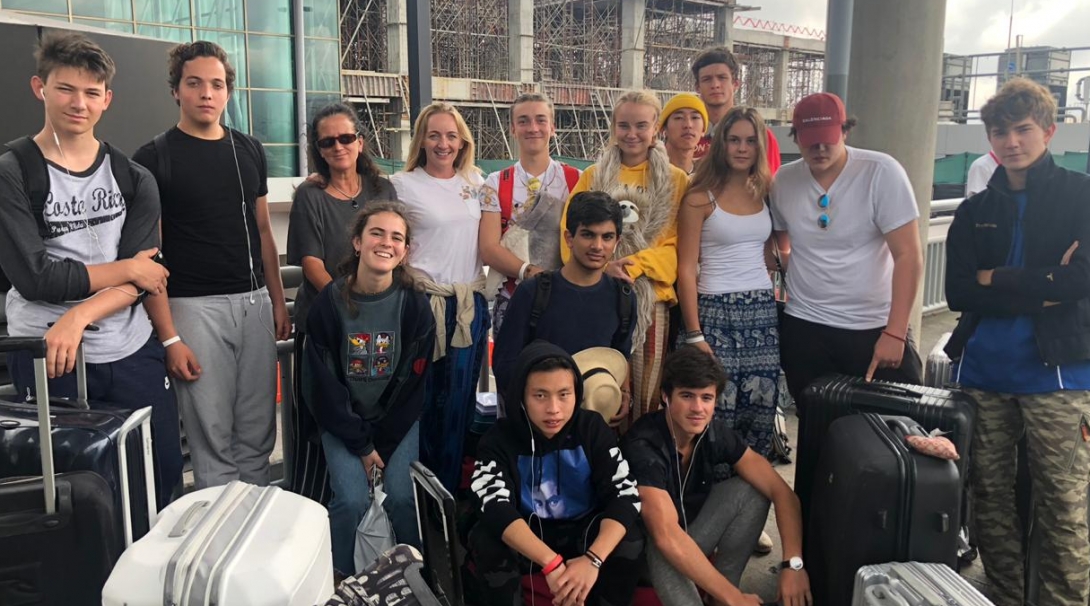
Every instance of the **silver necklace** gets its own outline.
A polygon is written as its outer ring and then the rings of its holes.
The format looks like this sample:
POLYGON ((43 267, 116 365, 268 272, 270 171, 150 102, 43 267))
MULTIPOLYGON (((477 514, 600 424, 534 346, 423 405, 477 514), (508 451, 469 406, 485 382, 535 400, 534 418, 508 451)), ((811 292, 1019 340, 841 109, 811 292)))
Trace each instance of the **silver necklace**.
POLYGON ((350 195, 334 184, 331 177, 329 181, 329 186, 339 193, 351 202, 352 209, 358 209, 358 203, 356 199, 362 187, 362 179, 358 180, 354 193, 350 195))

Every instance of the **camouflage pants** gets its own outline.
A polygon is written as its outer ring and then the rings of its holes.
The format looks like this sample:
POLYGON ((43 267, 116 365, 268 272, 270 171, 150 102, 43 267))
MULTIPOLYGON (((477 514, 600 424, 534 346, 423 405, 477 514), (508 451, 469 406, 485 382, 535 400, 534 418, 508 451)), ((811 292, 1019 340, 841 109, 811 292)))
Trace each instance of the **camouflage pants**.
POLYGON ((1065 391, 1029 395, 1005 394, 966 389, 978 403, 977 424, 972 445, 971 478, 975 506, 977 539, 981 558, 988 577, 995 589, 995 606, 1019 606, 1023 604, 1025 547, 1022 525, 1016 511, 1015 498, 1016 447, 1024 432, 1027 438, 1029 467, 1036 510, 1036 521, 1041 531, 1043 554, 1039 564, 1041 587, 1039 606, 1086 606, 1090 597, 1090 546, 1087 523, 1087 491, 1090 472, 1090 391, 1065 391))

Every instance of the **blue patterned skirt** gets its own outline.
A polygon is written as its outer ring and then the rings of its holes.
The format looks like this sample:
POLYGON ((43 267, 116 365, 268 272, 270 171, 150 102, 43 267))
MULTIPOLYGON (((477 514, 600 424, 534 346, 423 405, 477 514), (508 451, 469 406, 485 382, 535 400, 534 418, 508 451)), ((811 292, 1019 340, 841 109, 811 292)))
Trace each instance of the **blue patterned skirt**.
POLYGON ((778 316, 772 289, 739 292, 698 296, 698 316, 705 339, 729 375, 725 391, 716 408, 715 417, 725 421, 743 437, 749 447, 766 458, 772 449, 772 436, 780 386, 780 366, 778 316))

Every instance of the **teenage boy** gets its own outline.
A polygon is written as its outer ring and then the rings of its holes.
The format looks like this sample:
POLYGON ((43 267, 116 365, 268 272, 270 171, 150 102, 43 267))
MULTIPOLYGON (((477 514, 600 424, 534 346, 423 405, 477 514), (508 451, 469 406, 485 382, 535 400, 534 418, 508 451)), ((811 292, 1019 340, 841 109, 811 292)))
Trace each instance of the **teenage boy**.
POLYGON ((542 93, 525 93, 516 98, 511 108, 511 128, 518 145, 519 160, 511 167, 489 174, 485 183, 489 195, 483 203, 479 234, 479 246, 483 262, 490 269, 508 277, 496 295, 493 311, 493 334, 499 333, 510 301, 518 282, 542 272, 558 269, 561 264, 558 235, 562 209, 580 175, 578 169, 552 159, 549 155, 549 145, 555 132, 553 103, 542 93), (522 259, 502 243, 503 237, 513 225, 527 232, 525 239, 530 258, 522 259))
MULTIPOLYGON (((738 77, 740 70, 738 62, 731 50, 724 47, 712 47, 698 54, 691 67, 697 93, 705 105, 709 119, 706 132, 700 141, 694 153, 694 157, 697 161, 705 156, 711 143, 714 128, 734 105, 736 91, 740 84, 738 77)), ((774 175, 781 164, 780 152, 778 141, 769 128, 767 156, 770 170, 774 175)))
MULTIPOLYGON (((623 214, 620 205, 605 192, 587 191, 575 195, 567 210, 565 240, 573 255, 560 270, 531 277, 520 284, 513 295, 503 330, 497 335, 493 355, 493 368, 499 393, 506 393, 515 376, 517 355, 533 339, 543 339, 558 346, 570 355, 592 347, 610 347, 630 356, 636 306, 636 298, 629 285, 605 274, 605 269, 612 257, 623 225, 623 214)), ((610 423, 616 425, 626 418, 630 404, 629 382, 627 378, 622 390, 622 408, 610 423)))
POLYGON ((692 347, 684 347, 668 355, 663 368, 661 395, 664 409, 642 416, 624 437, 623 451, 638 485, 642 516, 648 539, 647 554, 648 570, 657 595, 665 606, 701 604, 700 589, 716 603, 734 606, 758 606, 764 602, 756 595, 743 593, 737 585, 766 522, 770 501, 774 507, 783 550, 777 603, 787 606, 806 606, 812 603, 807 575, 802 562, 802 523, 798 498, 765 458, 748 448, 743 438, 714 416, 715 406, 726 384, 727 374, 713 358, 692 347), (734 472, 729 480, 715 482, 715 467, 729 464, 734 472), (715 551, 714 564, 707 558, 715 551))
POLYGON ((519 353, 515 373, 503 402, 507 413, 482 437, 471 485, 481 516, 469 534, 469 546, 487 604, 505 606, 521 603, 520 575, 540 570, 557 606, 596 604, 616 606, 630 605, 638 578, 643 539, 637 523, 640 507, 636 487, 613 433, 597 413, 581 409, 583 382, 573 358, 559 347, 537 339, 519 353))
POLYGON ((679 93, 669 100, 662 111, 659 121, 659 130, 663 135, 666 150, 671 164, 692 175, 695 161, 694 156, 698 146, 710 124, 707 110, 699 97, 691 93, 679 93))
POLYGON ((977 423, 972 446, 972 477, 980 554, 995 592, 993 598, 998 606, 1023 604, 1023 534, 1014 503, 1016 445, 1025 433, 1032 490, 1044 555, 1037 570, 1041 583, 1040 604, 1085 605, 1090 597, 1090 548, 1087 531, 1087 491, 1090 468, 1090 298, 1090 177, 1056 166, 1047 146, 1055 132, 1056 103, 1047 88, 1020 77, 1007 82, 982 108, 981 115, 993 151, 1000 163, 986 188, 959 205, 948 235, 946 289, 950 309, 963 313, 945 351, 958 362, 954 378, 977 402, 977 423))
POLYGON ((178 401, 190 449, 197 488, 221 485, 236 479, 260 485, 269 483, 269 458, 275 438, 276 339, 286 339, 292 330, 286 309, 267 203, 267 170, 265 154, 258 140, 219 124, 234 85, 235 73, 224 50, 212 42, 199 41, 175 46, 169 54, 169 84, 181 111, 178 124, 138 150, 134 158, 156 174, 162 206, 163 251, 172 274, 168 303, 148 310, 166 349, 167 368, 176 381, 178 401))
MULTIPOLYGON (((42 101, 46 122, 38 135, 10 142, 11 153, 0 154, 0 264, 12 285, 6 296, 8 331, 13 336, 45 336, 50 395, 73 398, 78 394, 74 369, 78 344, 84 342, 89 400, 132 409, 152 406, 158 504, 164 506, 181 476, 182 464, 176 406, 163 365, 164 352, 139 301, 148 305, 165 298, 167 271, 154 260, 158 245, 159 196, 150 173, 95 137, 94 128, 112 100, 111 82, 116 64, 96 43, 78 33, 47 33, 36 50, 37 74, 31 78, 31 90, 42 101)), ((29 352, 9 354, 9 368, 19 394, 35 393, 34 367, 29 352)))

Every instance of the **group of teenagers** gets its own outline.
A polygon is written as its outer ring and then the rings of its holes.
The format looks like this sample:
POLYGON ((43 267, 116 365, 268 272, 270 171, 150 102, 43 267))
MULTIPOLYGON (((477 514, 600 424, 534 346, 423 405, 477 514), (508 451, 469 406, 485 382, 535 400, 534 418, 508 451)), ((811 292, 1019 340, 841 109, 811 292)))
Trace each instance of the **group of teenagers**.
MULTIPOLYGON (((697 94, 678 94, 664 106, 651 91, 628 91, 613 106, 609 140, 583 173, 548 156, 555 127, 550 99, 530 92, 512 103, 510 128, 520 153, 514 166, 485 177, 475 167, 473 135, 454 106, 434 102, 418 114, 404 170, 385 178, 369 155, 355 110, 337 103, 316 111, 309 128, 310 174, 293 193, 286 258, 305 275, 294 305, 297 382, 293 489, 328 504, 335 568, 353 574, 355 530, 371 502, 371 479, 382 470, 388 515, 399 543, 419 544, 409 465, 421 459, 452 492, 467 488, 478 517, 467 536, 469 566, 487 604, 519 604, 522 575, 539 571, 558 604, 630 604, 641 579, 652 584, 662 604, 758 605, 738 584, 773 506, 784 554, 776 599, 789 606, 811 604, 798 498, 768 463, 777 404, 785 387, 795 398, 813 380, 830 372, 919 384, 922 370, 908 322, 923 271, 916 202, 905 171, 890 155, 845 145, 854 121, 834 94, 816 93, 797 103, 790 132, 802 159, 780 167, 778 142, 755 109, 733 106, 740 68, 730 50, 713 47, 691 65, 697 94), (490 356, 502 414, 480 439, 469 439, 480 370, 490 356), (611 375, 616 401, 608 413, 582 406, 604 371, 611 375), (786 273, 786 306, 779 310, 772 276, 786 273)), ((168 503, 182 473, 177 419, 184 423, 198 489, 237 480, 267 484, 275 431, 276 342, 292 334, 268 212, 266 156, 256 139, 220 124, 236 75, 224 50, 211 42, 180 43, 168 55, 170 91, 179 106, 179 122, 128 158, 94 138, 94 125, 110 103, 114 61, 81 33, 45 34, 30 87, 43 102, 45 126, 0 158, 0 265, 13 285, 7 296, 9 334, 45 337, 52 394, 75 396, 75 348, 84 343, 90 399, 125 407, 152 406, 159 504, 168 503), (48 197, 31 190, 38 169, 48 178, 48 197)), ((1085 541, 1090 406, 1083 391, 1090 348, 1090 259, 1078 246, 1087 180, 1054 166, 1046 150, 1056 103, 1035 84, 1015 79, 984 107, 983 118, 1000 165, 986 188, 961 206, 951 228, 947 292, 951 307, 965 312, 951 341, 961 383, 981 402, 972 461, 981 553, 990 576, 1009 595, 1020 595, 1021 573, 1003 565, 1021 552, 1012 495, 1015 443, 1026 428, 1037 508, 1056 526, 1043 532, 1046 547, 1070 557, 1041 565, 1049 595, 1079 590, 1085 603, 1090 552, 1085 541), (1034 380, 1029 386, 1021 373, 1035 359, 1034 380)), ((8 363, 19 393, 34 394, 33 368, 28 354, 11 354, 8 363)))

